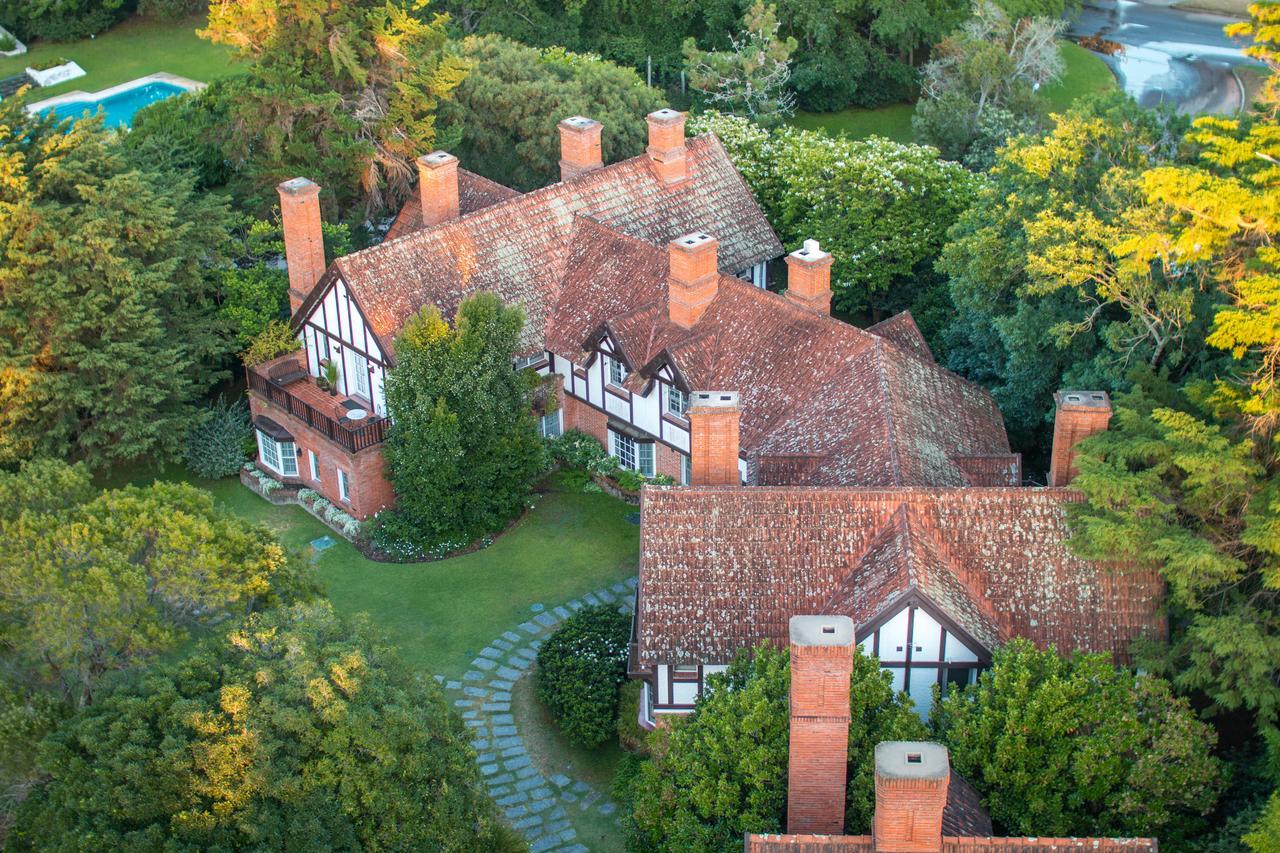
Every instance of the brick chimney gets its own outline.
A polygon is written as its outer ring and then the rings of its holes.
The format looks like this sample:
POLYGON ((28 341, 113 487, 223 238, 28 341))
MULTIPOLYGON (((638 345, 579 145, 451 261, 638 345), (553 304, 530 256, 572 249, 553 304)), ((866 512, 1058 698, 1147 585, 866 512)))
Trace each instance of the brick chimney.
POLYGON ((853 621, 847 616, 793 616, 789 622, 791 670, 787 832, 791 834, 819 834, 838 835, 843 832, 850 709, 850 687, 855 640, 853 621))
POLYGON ((319 200, 320 187, 306 178, 298 177, 278 184, 278 189, 289 283, 290 313, 296 312, 326 270, 319 200))
POLYGON ((734 392, 693 392, 690 396, 689 407, 686 413, 690 423, 691 485, 740 485, 739 458, 739 417, 738 394, 734 392))
POLYGON ((700 318, 717 294, 719 277, 717 253, 718 240, 704 233, 694 233, 677 238, 669 243, 668 303, 670 321, 686 329, 691 328, 700 318))
POLYGON ((602 126, 600 122, 581 116, 574 116, 558 122, 561 144, 561 153, 560 166, 562 182, 602 167, 603 165, 601 143, 602 126))
POLYGON ((942 820, 947 798, 950 771, 947 750, 939 744, 927 742, 887 741, 877 745, 874 752, 875 768, 875 812, 873 824, 874 850, 878 853, 939 853, 942 849, 942 820))
POLYGON ((430 227, 457 218, 459 214, 458 158, 444 151, 436 151, 417 158, 422 219, 424 227, 430 227))
POLYGON ((647 115, 648 133, 648 144, 647 151, 654 174, 664 186, 677 184, 687 179, 687 166, 685 140, 685 114, 668 108, 663 108, 647 115))
POLYGON ((788 276, 786 296, 795 303, 815 311, 826 314, 830 313, 832 293, 830 285, 831 269, 833 258, 829 253, 822 251, 817 240, 805 240, 802 247, 786 256, 788 276))
POLYGON ((1075 447, 1081 441, 1108 428, 1112 412, 1112 407, 1108 393, 1101 391, 1058 391, 1054 396, 1056 406, 1049 486, 1060 487, 1068 485, 1078 472, 1075 466, 1075 447))

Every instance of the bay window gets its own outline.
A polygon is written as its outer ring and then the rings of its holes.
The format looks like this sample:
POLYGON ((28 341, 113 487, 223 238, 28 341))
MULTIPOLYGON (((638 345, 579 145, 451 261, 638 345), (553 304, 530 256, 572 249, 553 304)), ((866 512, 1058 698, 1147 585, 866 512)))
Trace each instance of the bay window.
POLYGON ((257 435, 259 450, 259 458, 267 468, 283 476, 293 477, 298 475, 296 444, 291 441, 277 440, 259 429, 257 435))

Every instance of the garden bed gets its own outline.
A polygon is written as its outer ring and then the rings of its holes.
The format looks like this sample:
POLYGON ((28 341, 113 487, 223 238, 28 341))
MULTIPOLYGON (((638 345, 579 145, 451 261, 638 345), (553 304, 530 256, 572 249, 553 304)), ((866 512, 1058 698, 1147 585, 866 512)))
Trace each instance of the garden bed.
POLYGON ((351 542, 367 556, 367 543, 363 543, 360 522, 311 489, 295 485, 282 483, 261 470, 253 462, 245 464, 240 473, 240 480, 247 487, 274 505, 297 504, 335 533, 351 542))

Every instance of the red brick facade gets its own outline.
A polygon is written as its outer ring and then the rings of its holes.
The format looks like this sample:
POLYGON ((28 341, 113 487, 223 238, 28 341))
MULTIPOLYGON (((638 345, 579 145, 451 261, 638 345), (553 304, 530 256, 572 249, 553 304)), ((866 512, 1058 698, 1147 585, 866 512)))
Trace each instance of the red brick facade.
POLYGON ((1049 485, 1055 487, 1067 486, 1078 472, 1075 466, 1075 447, 1081 441, 1108 428, 1112 410, 1109 395, 1100 391, 1061 391, 1054 394, 1056 408, 1049 485))
POLYGON ((854 649, 854 626, 848 617, 797 616, 790 620, 791 683, 790 688, 790 727, 787 828, 790 833, 840 834, 843 830, 850 704, 850 687, 854 649))
POLYGON ((249 394, 251 416, 265 415, 286 428, 294 438, 297 451, 298 478, 286 478, 267 471, 284 482, 313 489, 357 519, 366 519, 381 509, 394 504, 394 491, 386 474, 382 445, 376 445, 355 453, 349 453, 282 409, 254 394, 249 394), (349 500, 344 501, 339 494, 339 470, 348 474, 349 500), (319 481, 315 481, 308 451, 316 453, 319 464, 319 481))
POLYGON ((690 446, 692 461, 691 485, 739 485, 741 481, 739 466, 739 411, 736 393, 705 392, 694 394, 687 414, 690 422, 690 446))
MULTIPOLYGON (((562 425, 564 430, 574 429, 592 436, 608 449, 608 417, 605 413, 583 401, 565 394, 561 389, 559 396, 562 412, 562 425)), ((666 444, 654 441, 655 455, 655 474, 670 476, 675 483, 682 483, 685 454, 666 444)))

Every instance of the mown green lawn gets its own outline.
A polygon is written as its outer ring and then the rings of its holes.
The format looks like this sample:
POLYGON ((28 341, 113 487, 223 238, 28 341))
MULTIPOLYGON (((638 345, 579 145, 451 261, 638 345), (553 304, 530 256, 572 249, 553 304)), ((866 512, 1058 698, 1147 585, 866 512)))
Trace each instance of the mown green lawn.
MULTIPOLYGON (((892 104, 874 109, 851 108, 831 113, 816 113, 798 112, 790 123, 794 126, 844 135, 856 139, 877 135, 901 142, 913 142, 911 119, 914 104, 892 104)), ((1071 42, 1062 41, 1061 48, 1066 70, 1061 80, 1041 90, 1040 94, 1051 112, 1059 112, 1065 109, 1075 100, 1087 94, 1109 91, 1117 87, 1116 80, 1105 62, 1098 56, 1071 42)))
POLYGON ((166 72, 204 82, 235 72, 230 49, 199 38, 194 32, 205 23, 202 16, 180 22, 157 22, 134 18, 128 19, 94 38, 71 42, 34 42, 24 56, 0 59, 0 78, 21 73, 26 66, 60 58, 77 62, 86 72, 85 76, 54 86, 34 89, 30 95, 35 100, 74 90, 93 92, 153 73, 166 72))
MULTIPOLYGON (((634 575, 638 551, 638 527, 626 519, 636 509, 603 494, 587 494, 566 487, 554 477, 532 511, 488 548, 448 560, 419 564, 386 564, 368 560, 349 543, 335 536, 336 544, 316 555, 308 543, 331 532, 298 506, 273 506, 235 480, 190 481, 212 492, 217 501, 239 515, 271 527, 286 545, 315 558, 316 569, 336 610, 345 614, 367 613, 373 626, 397 646, 408 664, 419 671, 457 679, 486 644, 531 617, 534 603, 550 607, 634 575)), ((160 472, 126 472, 109 479, 106 484, 145 483, 158 477, 191 480, 181 469, 170 468, 160 472)))

